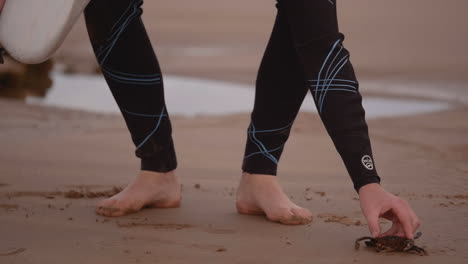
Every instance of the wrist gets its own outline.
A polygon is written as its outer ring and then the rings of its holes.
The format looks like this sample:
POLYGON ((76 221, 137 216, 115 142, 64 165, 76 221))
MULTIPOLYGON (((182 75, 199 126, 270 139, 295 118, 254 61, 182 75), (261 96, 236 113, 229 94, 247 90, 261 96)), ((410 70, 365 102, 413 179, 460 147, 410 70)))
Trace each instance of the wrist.
POLYGON ((376 191, 380 191, 383 190, 383 189, 380 184, 381 183, 369 183, 360 187, 360 189, 358 191, 358 195, 360 196, 364 193, 372 192, 376 191))

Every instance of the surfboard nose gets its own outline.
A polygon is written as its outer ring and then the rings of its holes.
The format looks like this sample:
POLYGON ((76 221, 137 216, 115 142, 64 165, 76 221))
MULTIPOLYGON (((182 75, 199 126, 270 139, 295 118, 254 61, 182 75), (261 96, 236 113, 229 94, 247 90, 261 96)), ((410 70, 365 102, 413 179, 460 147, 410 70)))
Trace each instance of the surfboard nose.
POLYGON ((13 58, 21 62, 26 63, 33 64, 42 62, 48 59, 59 47, 79 17, 90 0, 10 0, 5 2, 3 9, 0 15, 0 44, 13 58))

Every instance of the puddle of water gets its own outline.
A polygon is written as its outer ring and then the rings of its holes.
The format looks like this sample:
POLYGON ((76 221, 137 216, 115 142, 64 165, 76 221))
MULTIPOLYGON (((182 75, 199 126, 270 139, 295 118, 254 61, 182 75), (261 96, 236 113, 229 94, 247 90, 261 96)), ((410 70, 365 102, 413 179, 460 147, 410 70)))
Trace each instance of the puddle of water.
MULTIPOLYGON (((188 116, 201 115, 222 115, 246 112, 250 112, 253 106, 255 91, 251 86, 211 80, 165 75, 164 80, 167 107, 171 114, 188 116)), ((68 75, 55 71, 52 76, 54 83, 45 98, 28 97, 26 101, 28 103, 49 105, 75 109, 118 114, 119 110, 103 77, 96 75, 68 75)), ((367 96, 363 98, 363 102, 367 118, 374 118, 392 116, 398 116, 423 113, 448 109, 451 105, 445 102, 425 101, 409 99, 392 99, 367 96)), ((316 112, 314 101, 309 93, 300 110, 308 112, 316 112)))

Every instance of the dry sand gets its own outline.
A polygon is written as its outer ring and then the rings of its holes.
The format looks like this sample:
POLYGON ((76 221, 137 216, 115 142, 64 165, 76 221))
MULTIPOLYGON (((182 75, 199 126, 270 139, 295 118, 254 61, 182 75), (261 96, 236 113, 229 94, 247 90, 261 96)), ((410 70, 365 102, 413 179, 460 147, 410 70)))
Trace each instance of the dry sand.
POLYGON ((356 238, 368 234, 366 222, 361 214, 356 194, 340 160, 316 115, 302 114, 295 125, 281 162, 280 178, 287 192, 295 202, 310 209, 314 215, 313 223, 305 226, 286 226, 270 222, 259 216, 239 216, 234 209, 235 190, 240 174, 240 166, 248 120, 247 114, 218 117, 174 118, 175 140, 180 164, 178 172, 183 184, 183 201, 181 209, 147 209, 136 214, 118 218, 107 218, 95 215, 94 206, 98 200, 115 192, 115 187, 125 186, 138 171, 138 161, 134 156, 129 134, 121 117, 22 104, 16 101, 0 100, 0 112, 5 113, 0 122, 0 245, 0 263, 319 263, 393 263, 401 261, 408 263, 466 263, 468 259, 468 181, 468 123, 466 119, 468 108, 461 106, 453 110, 417 116, 371 120, 369 124, 377 164, 384 187, 408 200, 421 218, 423 235, 417 242, 431 254, 426 257, 396 253, 378 254, 368 249, 354 250, 353 243, 356 238))

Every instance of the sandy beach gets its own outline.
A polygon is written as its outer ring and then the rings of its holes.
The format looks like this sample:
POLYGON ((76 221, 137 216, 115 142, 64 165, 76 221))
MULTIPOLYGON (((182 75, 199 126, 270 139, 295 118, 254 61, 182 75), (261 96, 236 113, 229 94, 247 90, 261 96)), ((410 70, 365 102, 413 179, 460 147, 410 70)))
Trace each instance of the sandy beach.
MULTIPOLYGON (((378 253, 364 246, 356 252, 354 245, 355 238, 370 235, 350 179, 317 114, 301 112, 295 123, 281 161, 279 176, 286 192, 294 202, 313 211, 313 223, 302 226, 287 226, 267 221, 264 217, 240 215, 236 213, 235 198, 249 119, 249 112, 223 115, 198 114, 193 116, 171 115, 179 164, 177 173, 183 183, 181 207, 172 209, 147 209, 132 215, 116 218, 99 217, 94 211, 98 201, 119 191, 138 173, 139 166, 129 134, 121 115, 30 104, 10 99, 0 99, 0 110, 3 114, 0 123, 0 263, 114 263, 378 263, 382 264, 407 263, 468 263, 468 85, 468 68, 467 35, 460 32, 468 25, 466 14, 468 1, 460 0, 443 1, 431 0, 355 0, 339 2, 340 24, 361 84, 364 97, 419 100, 449 104, 449 108, 431 112, 398 116, 376 116, 368 120, 376 166, 386 189, 409 201, 422 222, 419 230, 424 234, 415 243, 429 251, 429 256, 398 253, 378 253)), ((257 69, 270 33, 275 13, 274 0, 247 1, 180 0, 176 1, 145 1, 143 17, 164 73, 179 78, 201 78, 238 84, 253 88, 257 69)), ((53 58, 57 66, 68 73, 96 73, 96 64, 82 18, 53 58)), ((175 98, 185 87, 167 93, 175 98)), ((164 89, 183 83, 174 81, 164 89)), ((382 220, 383 230, 391 225, 382 220)), ((87 87, 80 91, 89 91, 97 87, 87 87)), ((89 95, 83 92, 82 101, 89 95)))
POLYGON ((314 215, 313 223, 305 226, 286 226, 270 222, 259 216, 243 216, 236 213, 234 203, 248 119, 247 114, 222 117, 174 118, 175 139, 180 164, 178 173, 183 183, 183 206, 176 209, 146 209, 139 213, 119 218, 107 218, 95 215, 94 206, 99 199, 114 192, 114 187, 123 187, 138 172, 138 161, 134 156, 128 133, 121 117, 24 104, 0 99, 0 110, 7 114, 0 121, 0 142, 3 150, 0 154, 0 224, 1 228, 0 257, 3 263, 204 263, 208 262, 237 263, 369 263, 394 263, 399 260, 408 263, 465 263, 468 258, 467 220, 468 212, 467 178, 468 168, 468 122, 459 122, 466 119, 468 107, 435 113, 401 118, 383 118, 369 122, 376 161, 384 187, 409 201, 422 220, 423 235, 417 242, 431 253, 428 257, 396 253, 378 254, 368 249, 354 250, 354 239, 368 234, 366 222, 361 213, 356 195, 340 159, 316 115, 302 114, 295 125, 280 168, 280 180, 293 201, 311 210, 314 215))

